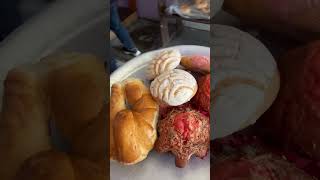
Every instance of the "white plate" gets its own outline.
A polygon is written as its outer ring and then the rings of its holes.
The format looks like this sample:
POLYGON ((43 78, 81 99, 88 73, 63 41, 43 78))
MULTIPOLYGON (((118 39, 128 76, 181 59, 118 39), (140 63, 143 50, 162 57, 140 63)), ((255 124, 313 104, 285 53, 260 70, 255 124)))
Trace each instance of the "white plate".
MULTIPOLYGON (((168 153, 160 154, 152 151, 145 160, 135 165, 125 166, 113 161, 110 164, 110 174, 112 180, 210 180, 210 164, 209 155, 204 158, 203 160, 195 157, 192 157, 188 165, 184 169, 176 168, 175 165, 174 156, 168 153)), ((110 78, 110 85, 116 82, 122 81, 129 77, 136 77, 145 80, 145 73, 146 67, 156 53, 162 50, 157 50, 143 54, 138 57, 133 59, 121 67, 112 74, 110 78)), ((210 48, 206 47, 189 45, 170 47, 171 48, 179 49, 182 55, 196 55, 194 54, 210 56, 210 48)))
POLYGON ((226 65, 216 69, 214 71, 217 77, 225 72, 233 73, 234 72, 240 72, 240 74, 244 74, 248 73, 251 77, 246 77, 264 84, 266 90, 272 87, 272 89, 266 97, 264 93, 266 92, 252 86, 238 86, 237 84, 229 88, 225 88, 217 99, 216 103, 211 107, 216 110, 213 115, 214 129, 210 135, 216 138, 221 138, 245 128, 255 123, 264 112, 271 106, 277 95, 279 88, 279 79, 275 78, 275 76, 278 72, 277 65, 272 55, 266 47, 258 40, 249 34, 233 27, 222 25, 214 24, 211 33, 213 43, 212 46, 214 53, 212 57, 215 63, 225 61, 226 65))

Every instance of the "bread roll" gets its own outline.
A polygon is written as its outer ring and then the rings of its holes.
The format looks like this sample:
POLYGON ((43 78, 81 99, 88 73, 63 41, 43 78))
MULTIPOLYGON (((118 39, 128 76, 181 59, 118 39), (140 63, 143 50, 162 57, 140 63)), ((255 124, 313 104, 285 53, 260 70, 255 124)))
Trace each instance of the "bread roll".
MULTIPOLYGON (((156 126, 158 115, 158 104, 153 99, 149 92, 146 88, 142 81, 135 79, 130 79, 121 84, 116 83, 112 85, 111 98, 111 102, 118 102, 118 104, 123 104, 125 100, 124 98, 124 92, 126 92, 126 100, 131 99, 127 104, 133 108, 131 110, 125 109, 117 112, 115 117, 110 119, 111 123, 110 132, 112 131, 113 135, 110 140, 110 148, 111 159, 115 159, 121 163, 127 165, 135 164, 145 159, 150 151, 153 147, 157 136, 156 133, 156 126)), ((122 109, 115 106, 110 106, 110 111, 113 112, 118 109, 122 109)))
POLYGON ((1 112, 0 129, 0 180, 12 180, 17 170, 24 161, 31 156, 39 152, 51 149, 49 129, 49 119, 56 118, 61 119, 54 119, 60 130, 67 138, 72 139, 73 135, 79 133, 81 129, 86 127, 98 114, 102 108, 103 102, 106 96, 106 77, 103 62, 90 55, 71 53, 65 54, 56 54, 45 58, 39 63, 23 65, 11 70, 8 74, 5 83, 5 87, 3 99, 3 107, 1 112), (85 88, 80 90, 79 88, 85 88))
POLYGON ((169 71, 174 69, 180 64, 181 56, 180 52, 176 49, 169 49, 171 50, 166 50, 159 53, 151 62, 148 68, 147 73, 147 78, 151 80, 152 80, 156 77, 164 72, 169 71))
POLYGON ((213 116, 214 120, 211 127, 215 130, 211 134, 212 138, 217 138, 225 136, 253 124, 270 106, 274 100, 279 90, 280 82, 277 66, 270 52, 258 41, 249 35, 234 28, 221 25, 214 25, 213 36, 213 59, 215 76, 213 79, 213 98, 211 98, 215 116, 213 116))
POLYGON ((158 100, 159 102, 172 106, 176 106, 181 105, 189 101, 196 93, 198 88, 196 79, 189 73, 183 70, 177 69, 173 69, 175 70, 168 71, 162 74, 152 81, 151 86, 150 84, 150 89, 152 96, 158 100))
POLYGON ((113 124, 115 120, 117 113, 125 109, 126 109, 124 89, 121 84, 113 84, 111 88, 110 108, 110 121, 109 125, 110 143, 110 159, 116 160, 116 152, 114 140, 113 128, 113 124))
POLYGON ((134 105, 134 103, 138 101, 144 95, 150 93, 149 89, 144 85, 142 81, 135 79, 128 79, 126 80, 125 80, 124 84, 126 84, 124 88, 126 97, 126 100, 129 105, 134 105))

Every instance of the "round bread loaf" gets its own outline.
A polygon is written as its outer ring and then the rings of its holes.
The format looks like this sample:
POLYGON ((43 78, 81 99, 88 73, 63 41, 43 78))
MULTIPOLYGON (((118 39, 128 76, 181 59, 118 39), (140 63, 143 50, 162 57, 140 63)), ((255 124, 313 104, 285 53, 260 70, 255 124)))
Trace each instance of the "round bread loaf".
POLYGON ((253 124, 271 105, 275 99, 279 90, 280 82, 277 66, 270 52, 265 48, 263 44, 248 34, 240 31, 234 28, 221 25, 213 25, 213 60, 215 77, 213 79, 213 96, 212 101, 214 112, 214 120, 212 124, 214 130, 211 134, 212 138, 217 138, 225 136, 253 124))
POLYGON ((147 78, 151 80, 152 80, 159 75, 164 72, 172 70, 176 68, 180 63, 181 59, 181 55, 178 49, 171 49, 170 50, 166 50, 159 53, 151 62, 147 70, 147 78))
POLYGON ((152 96, 158 100, 159 102, 172 106, 178 106, 183 104, 187 102, 196 94, 198 87, 196 79, 189 73, 186 71, 179 69, 173 69, 175 70, 168 71, 162 74, 152 81, 150 88, 152 96))

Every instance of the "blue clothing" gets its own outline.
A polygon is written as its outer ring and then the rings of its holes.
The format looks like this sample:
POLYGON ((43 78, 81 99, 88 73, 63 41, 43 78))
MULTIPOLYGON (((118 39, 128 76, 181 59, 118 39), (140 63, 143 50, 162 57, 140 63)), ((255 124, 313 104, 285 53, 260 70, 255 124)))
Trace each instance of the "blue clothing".
MULTIPOLYGON (((135 45, 133 41, 130 36, 129 32, 126 29, 122 24, 118 13, 118 8, 117 3, 111 3, 110 8, 110 28, 116 35, 126 49, 130 50, 135 49, 135 45)), ((115 1, 110 1, 113 2, 117 2, 115 1)))
POLYGON ((112 57, 110 64, 110 74, 114 72, 118 67, 117 63, 116 65, 116 60, 113 58, 112 57))
POLYGON ((107 61, 104 62, 104 65, 106 69, 109 69, 109 72, 110 74, 114 72, 118 67, 117 63, 116 65, 116 61, 113 57, 108 65, 107 61))

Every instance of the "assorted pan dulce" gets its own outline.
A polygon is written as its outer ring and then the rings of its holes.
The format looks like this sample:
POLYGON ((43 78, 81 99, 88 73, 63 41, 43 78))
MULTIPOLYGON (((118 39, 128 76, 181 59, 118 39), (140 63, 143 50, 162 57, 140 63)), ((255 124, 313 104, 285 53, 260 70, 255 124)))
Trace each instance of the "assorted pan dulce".
POLYGON ((176 157, 176 165, 184 168, 192 154, 202 158, 207 154, 209 146, 209 135, 210 130, 209 121, 208 110, 199 97, 203 95, 208 98, 207 89, 211 86, 199 84, 204 80, 197 81, 198 77, 210 77, 203 74, 195 76, 193 63, 188 64, 184 70, 178 68, 183 58, 178 50, 173 49, 160 53, 150 64, 148 72, 152 81, 149 88, 140 79, 130 79, 113 84, 111 89, 110 106, 110 124, 107 120, 107 93, 105 69, 102 61, 91 55, 73 53, 57 54, 49 56, 34 64, 23 65, 13 69, 9 72, 6 79, 0 125, 0 180, 29 180, 46 179, 59 180, 106 179, 106 164, 109 160, 106 153, 110 150, 110 158, 125 165, 133 165, 147 158, 150 151, 155 148, 158 152, 172 152, 176 157), (55 129, 70 146, 68 153, 56 149, 51 140, 53 134, 49 124, 54 124, 55 129), (165 117, 160 118, 159 113, 162 107, 170 109, 165 117), (175 134, 175 141, 168 139, 168 133, 175 134), (108 129, 110 134, 110 144, 106 144, 107 137, 108 129), (178 142, 179 146, 171 146, 173 141, 178 142), (187 109, 180 108, 187 105, 187 109))
POLYGON ((210 58, 203 56, 182 56, 180 52, 176 49, 170 49, 159 52, 149 64, 146 73, 147 78, 151 81, 150 88, 146 87, 140 79, 128 79, 122 82, 115 83, 111 88, 110 119, 110 135, 111 139, 110 145, 111 159, 126 165, 131 165, 140 162, 146 158, 148 154, 153 148, 160 153, 171 152, 176 158, 176 167, 185 167, 192 155, 202 158, 206 156, 209 148, 210 136, 209 108, 210 104, 210 85, 210 58), (164 112, 168 112, 159 116, 159 112, 164 112), (131 110, 126 109, 129 104, 131 110), (198 62, 191 62, 196 60, 201 60, 198 62), (183 67, 179 65, 186 65, 183 67))

